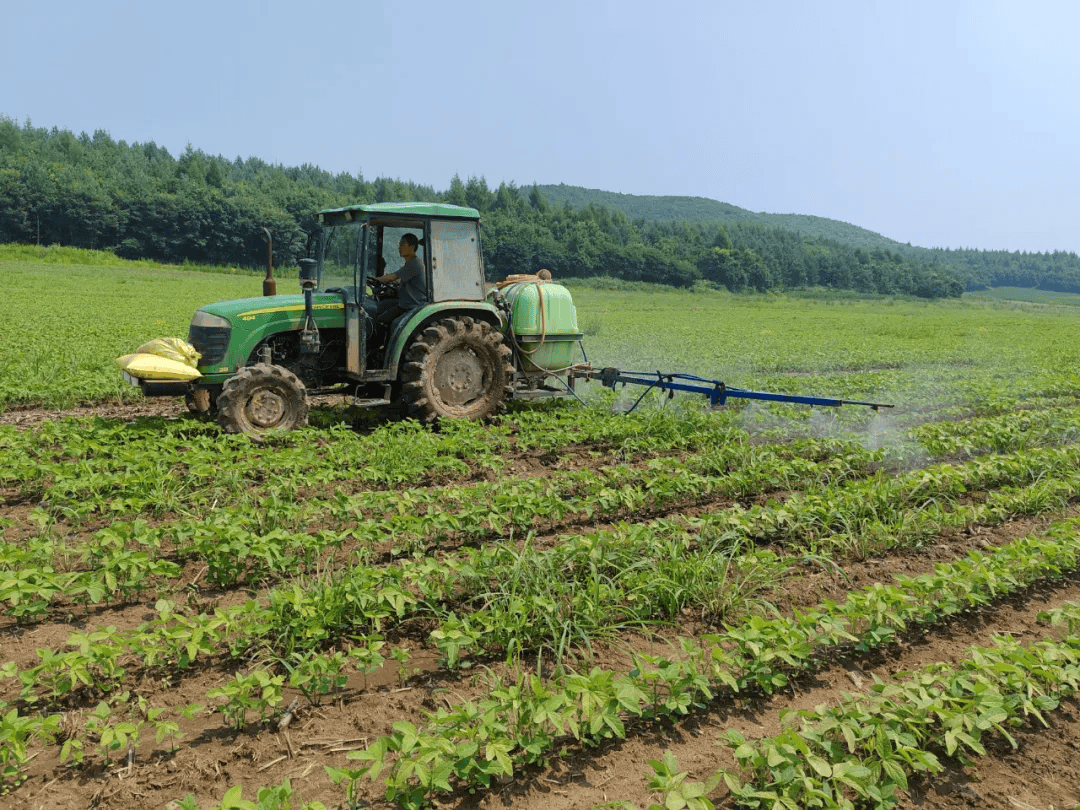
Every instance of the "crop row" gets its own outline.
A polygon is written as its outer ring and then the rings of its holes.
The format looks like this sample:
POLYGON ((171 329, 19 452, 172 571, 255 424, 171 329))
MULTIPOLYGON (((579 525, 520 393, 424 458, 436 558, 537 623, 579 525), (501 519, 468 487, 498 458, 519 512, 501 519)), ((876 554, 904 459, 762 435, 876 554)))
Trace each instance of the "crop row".
MULTIPOLYGON (((69 519, 97 512, 109 514, 181 512, 228 497, 251 501, 251 488, 294 496, 297 488, 346 483, 352 486, 391 487, 419 480, 430 482, 501 470, 507 453, 553 453, 575 446, 624 458, 644 454, 748 444, 737 412, 715 414, 686 409, 676 414, 655 411, 623 416, 593 408, 585 419, 576 408, 554 407, 537 411, 522 411, 481 432, 473 425, 448 424, 439 434, 421 430, 411 422, 388 426, 362 437, 341 425, 330 427, 313 450, 307 434, 277 437, 265 446, 253 448, 244 437, 223 437, 199 423, 156 423, 142 426, 98 421, 66 420, 45 424, 33 432, 0 427, 0 486, 19 486, 21 498, 44 498, 52 511, 69 519)), ((914 428, 910 434, 936 456, 961 450, 1014 451, 1040 445, 1070 443, 1080 434, 1080 418, 1075 409, 1059 407, 914 428)))
MULTIPOLYGON (((547 551, 496 544, 443 559, 420 558, 385 567, 357 566, 303 583, 291 583, 269 591, 265 608, 252 603, 210 616, 189 617, 173 611, 168 601, 161 617, 123 635, 99 629, 87 653, 87 639, 77 634, 68 641, 77 650, 61 653, 43 652, 46 660, 25 674, 23 698, 31 698, 30 687, 50 701, 84 685, 113 690, 123 654, 135 654, 145 667, 166 665, 185 669, 199 656, 214 656, 223 644, 238 655, 259 648, 280 659, 306 655, 343 637, 373 637, 411 618, 436 624, 429 637, 452 668, 466 655, 515 654, 549 645, 560 654, 624 626, 641 626, 680 615, 688 607, 713 622, 760 597, 799 558, 785 559, 763 549, 742 554, 730 533, 716 534, 712 545, 706 545, 680 521, 664 520, 570 537, 547 551)), ((1080 473, 1074 473, 1072 485, 1054 479, 1033 484, 1035 497, 1050 487, 1057 498, 1080 491, 1080 473)), ((988 505, 978 504, 964 519, 985 518, 988 505)), ((1032 499, 1031 490, 1015 493, 1022 506, 1032 499)))
POLYGON ((744 510, 737 503, 728 509, 708 513, 688 522, 706 538, 729 533, 763 542, 778 543, 797 548, 842 550, 859 555, 901 542, 916 547, 948 525, 964 525, 976 519, 998 522, 1006 516, 1062 506, 1073 494, 1076 467, 1080 464, 1080 446, 1025 451, 1007 456, 987 456, 956 465, 940 464, 898 475, 881 471, 870 477, 817 488, 810 487, 781 504, 756 505, 744 510), (1034 501, 1027 508, 1011 488, 989 494, 984 501, 965 509, 956 508, 961 499, 976 491, 1020 487, 1047 482, 1048 486, 1029 489, 1034 501))
POLYGON ((386 798, 405 807, 419 807, 435 793, 452 791, 455 786, 489 786, 493 779, 511 776, 517 766, 544 761, 558 745, 570 738, 585 742, 626 735, 625 720, 683 714, 711 699, 717 687, 739 691, 754 687, 768 693, 785 686, 794 673, 815 668, 826 649, 847 642, 863 650, 888 643, 911 624, 926 624, 1076 567, 1080 550, 1080 539, 1075 522, 1058 528, 1045 538, 1027 537, 986 556, 975 553, 953 565, 938 565, 933 574, 898 578, 895 585, 875 585, 853 593, 843 604, 828 602, 788 618, 766 619, 757 616, 721 635, 706 636, 707 647, 683 639, 681 661, 638 654, 634 671, 621 674, 596 668, 545 682, 535 676, 519 675, 515 681, 492 682, 486 698, 435 711, 423 729, 403 721, 365 750, 347 756, 366 765, 338 771, 351 796, 359 779, 377 779, 387 765, 386 798))
POLYGON ((536 455, 576 446, 625 458, 662 451, 689 450, 745 441, 745 434, 731 427, 724 416, 691 411, 677 417, 667 414, 617 415, 599 408, 587 410, 556 406, 509 416, 496 426, 480 426, 470 423, 447 423, 437 434, 412 422, 390 424, 368 435, 359 435, 342 424, 317 432, 301 432, 276 437, 257 447, 245 437, 222 436, 215 428, 197 423, 156 420, 134 425, 98 420, 64 420, 46 423, 31 432, 0 427, 0 486, 20 486, 24 497, 35 493, 59 506, 76 509, 84 497, 107 495, 120 503, 106 505, 110 512, 147 508, 153 501, 139 497, 152 492, 163 506, 209 504, 224 493, 238 495, 253 484, 314 487, 338 482, 373 487, 464 477, 488 469, 500 470, 505 453, 524 452, 536 455), (139 499, 137 503, 125 505, 127 498, 139 499))
POLYGON ((662 509, 712 498, 742 496, 764 488, 791 486, 864 474, 875 458, 872 452, 831 443, 812 442, 761 451, 743 465, 741 445, 710 453, 689 462, 704 472, 696 472, 674 457, 655 459, 641 469, 625 466, 562 473, 552 477, 436 489, 422 488, 297 502, 281 498, 264 499, 261 509, 219 510, 212 521, 189 517, 158 528, 144 521, 118 522, 98 531, 80 551, 87 570, 58 572, 52 561, 59 544, 38 539, 0 546, 0 570, 7 570, 0 582, 0 600, 13 604, 13 614, 20 617, 44 611, 56 593, 95 603, 107 598, 129 598, 148 588, 152 577, 170 578, 181 573, 176 561, 195 556, 206 562, 208 581, 223 587, 311 566, 323 551, 350 541, 365 549, 383 541, 393 543, 398 551, 411 551, 452 538, 474 541, 493 540, 515 531, 525 533, 546 520, 549 528, 567 520, 613 520, 626 513, 662 509), (313 533, 297 528, 317 520, 325 526, 348 526, 340 529, 324 528, 313 533), (161 559, 162 547, 170 547, 171 560, 161 559))
MULTIPOLYGON (((537 761, 528 756, 550 751, 550 743, 536 747, 538 739, 551 743, 566 730, 579 740, 606 736, 624 729, 622 717, 684 712, 711 694, 711 684, 740 689, 751 685, 770 691, 785 684, 790 673, 812 666, 816 650, 847 641, 867 647, 886 643, 909 622, 927 622, 1076 565, 1080 540, 1074 532, 1058 530, 1048 539, 1028 538, 986 556, 978 554, 919 578, 900 578, 895 586, 865 589, 838 606, 829 604, 785 620, 754 619, 722 636, 711 637, 712 649, 684 643, 685 661, 670 661, 641 657, 639 668, 629 675, 593 671, 588 675, 570 674, 548 686, 533 678, 494 686, 478 715, 468 707, 432 717, 437 733, 428 741, 445 754, 446 738, 469 738, 478 717, 495 719, 516 761, 537 761), (523 701, 544 704, 548 712, 560 705, 563 719, 553 726, 511 719, 522 711, 523 701), (652 697, 627 704, 629 694, 652 697)), ((4 671, 22 681, 24 700, 54 699, 83 688, 108 688, 124 676, 122 657, 131 653, 147 666, 189 666, 196 658, 218 654, 223 644, 235 653, 248 644, 253 627, 266 622, 266 612, 253 603, 208 617, 180 617, 165 603, 157 620, 127 635, 110 629, 71 636, 68 652, 45 651, 41 664, 23 672, 4 671)), ((265 716, 268 694, 280 694, 282 678, 257 671, 226 686, 215 697, 227 698, 231 715, 243 719, 248 708, 257 707, 265 716)), ((409 770, 407 756, 395 765, 389 787, 415 798, 435 785, 425 778, 431 772, 409 770)), ((332 665, 299 649, 314 684, 332 684, 344 661, 332 665)), ((389 751, 426 757, 431 753, 403 726, 398 737, 387 738, 380 744, 389 751)), ((381 662, 379 639, 370 639, 349 657, 368 670, 381 662)), ((498 765, 454 770, 459 780, 472 774, 482 782, 503 765, 497 756, 498 765)), ((485 726, 485 736, 496 732, 485 726)))
MULTIPOLYGON (((424 486, 396 492, 365 492, 353 499, 341 492, 332 498, 305 497, 302 504, 296 501, 288 487, 268 486, 259 497, 246 496, 235 507, 226 510, 231 519, 256 510, 263 525, 321 518, 344 502, 352 513, 377 513, 395 509, 396 499, 404 498, 422 505, 430 503, 441 508, 451 506, 474 493, 485 496, 511 485, 504 484, 439 488, 424 486)), ((114 509, 121 513, 158 509, 169 501, 159 487, 148 482, 160 471, 139 475, 133 472, 103 489, 99 482, 79 477, 70 470, 65 473, 69 478, 46 491, 49 511, 69 517, 114 509)), ((789 447, 752 448, 743 441, 726 441, 689 458, 688 464, 700 466, 702 474, 739 469, 754 465, 768 464, 769 459, 801 458, 822 459, 840 455, 867 464, 874 455, 849 442, 804 441, 789 447)), ((587 473, 558 472, 549 477, 553 486, 573 489, 587 473)), ((668 464, 677 469, 683 466, 676 458, 654 459, 654 464, 668 464)), ((47 513, 35 517, 39 522, 46 523, 51 519, 47 513)), ((520 486, 549 486, 535 481, 531 483, 520 482, 520 486)), ((197 490, 201 485, 196 476, 196 482, 185 485, 197 490)), ((631 469, 621 465, 606 467, 610 470, 631 469)), ((228 471, 218 470, 220 476, 228 477, 228 471)))
MULTIPOLYGON (((189 453, 176 451, 174 462, 183 466, 181 470, 165 470, 156 465, 140 469, 119 460, 108 474, 82 471, 80 463, 57 462, 58 470, 51 476, 48 488, 42 493, 54 513, 73 518, 95 513, 114 514, 149 512, 160 513, 171 508, 185 515, 196 502, 190 499, 197 496, 201 502, 218 492, 217 488, 246 480, 244 466, 207 458, 204 467, 189 453)), ((780 447, 765 449, 751 448, 745 440, 745 434, 728 433, 713 445, 707 445, 701 452, 715 454, 715 448, 722 448, 721 459, 728 468, 752 463, 759 456, 822 458, 839 453, 850 455, 860 454, 859 448, 852 443, 827 442, 804 442, 791 449, 780 447)), ((297 486, 312 487, 332 483, 333 479, 320 479, 290 472, 287 459, 275 456, 272 472, 265 469, 258 475, 261 493, 247 492, 233 511, 263 507, 261 500, 278 498, 274 512, 281 511, 281 500, 295 498, 297 486)), ((413 499, 454 503, 456 498, 474 491, 475 486, 440 488, 425 486, 406 490, 413 499)), ((368 512, 389 508, 383 505, 394 502, 395 493, 363 492, 355 506, 368 512)), ((303 499, 312 503, 307 513, 314 516, 344 497, 344 492, 332 499, 313 497, 309 489, 303 499)), ((377 459, 367 459, 364 467, 347 476, 354 482, 370 484, 371 471, 378 469, 377 459)), ((461 467, 465 463, 455 456, 448 463, 461 467)), ((678 465, 678 459, 658 459, 656 461, 678 465)), ((401 447, 393 455, 408 456, 401 447)), ((572 475, 567 486, 578 486, 572 475)), ((496 457, 493 468, 502 463, 502 457, 496 457)), ((335 474, 345 474, 349 468, 340 468, 335 474)), ((467 448, 462 448, 457 455, 467 455, 467 448)), ((486 487, 478 491, 480 496, 486 495, 486 487)), ((400 488, 395 497, 403 497, 400 488)))
MULTIPOLYGON (((173 448, 156 443, 152 453, 119 444, 116 458, 108 459, 109 453, 93 453, 94 441, 74 441, 64 457, 47 463, 13 447, 4 473, 9 483, 24 482, 19 470, 30 471, 47 487, 41 491, 51 513, 72 518, 97 512, 120 513, 179 510, 182 515, 191 505, 219 495, 222 487, 246 491, 253 477, 265 482, 265 506, 248 492, 235 512, 256 511, 263 516, 262 523, 283 522, 282 502, 295 498, 298 478, 286 474, 291 469, 289 453, 278 454, 269 474, 264 459, 246 454, 221 465, 220 448, 214 444, 198 449, 182 435, 173 448), (150 465, 133 463, 132 453, 150 465), (214 455, 202 465, 200 455, 214 455)), ((1076 431, 1074 409, 1059 409, 1053 413, 1020 417, 1011 415, 976 432, 982 437, 972 445, 968 427, 923 426, 914 432, 936 453, 985 444, 998 449, 1011 449, 1073 438, 1076 431), (1033 420, 1038 422, 1039 430, 1025 428, 1033 420)), ((729 429, 717 431, 714 423, 714 447, 739 449, 734 458, 724 458, 726 470, 744 469, 757 462, 758 449, 746 445, 745 434, 729 429)), ((444 470, 468 471, 460 457, 473 457, 472 436, 466 433, 466 440, 453 456, 442 456, 444 470)), ((356 479, 381 475, 378 452, 352 477, 356 479)), ((420 453, 423 467, 438 476, 439 462, 420 453)), ((389 446, 387 458, 417 457, 389 446)), ((502 463, 499 455, 487 458, 477 452, 483 466, 502 463)), ((306 485, 330 482, 316 476, 302 476, 306 485)), ((321 454, 303 454, 333 456, 337 446, 331 442, 321 454)), ((451 488, 445 498, 452 502, 459 493, 451 488)), ((113 425, 103 431, 111 434, 120 429, 113 425)), ((408 429, 399 431, 411 440, 408 429)), ((338 473, 347 468, 335 463, 338 473)), ((667 437, 674 441, 686 436, 667 437)))
POLYGON ((963 453, 969 455, 988 453, 1008 453, 1039 446, 1054 446, 1074 444, 1080 441, 1080 410, 1074 405, 1035 410, 1011 411, 1004 414, 956 421, 944 421, 922 424, 909 430, 908 435, 935 456, 963 453))
MULTIPOLYGON (((687 782, 671 754, 651 763, 650 788, 662 794, 663 806, 713 810, 707 796, 724 781, 737 805, 748 808, 817 807, 826 810, 850 810, 856 806, 894 807, 913 776, 943 773, 943 755, 970 764, 969 757, 985 755, 984 739, 997 735, 1015 748, 1017 744, 1009 730, 1035 721, 1047 728, 1046 714, 1058 708, 1063 697, 1075 694, 1080 685, 1080 638, 1075 632, 1080 620, 1080 606, 1072 604, 1040 615, 1040 620, 1053 625, 1068 624, 1068 634, 1061 641, 1045 640, 1023 647, 1009 635, 994 636, 990 647, 972 647, 967 658, 954 664, 934 663, 886 682, 875 681, 870 695, 844 695, 837 705, 781 714, 784 732, 751 742, 734 729, 720 736, 733 751, 743 776, 721 769, 701 783, 687 782)), ((632 803, 617 801, 602 806, 619 810, 636 810, 632 803)))
MULTIPOLYGON (((683 641, 683 661, 640 656, 638 668, 624 675, 594 669, 587 674, 569 674, 547 685, 535 677, 494 684, 486 699, 432 715, 432 727, 422 731, 403 724, 362 754, 372 764, 349 778, 376 777, 387 752, 400 753, 388 779, 388 796, 409 805, 434 789, 443 789, 443 770, 466 783, 487 784, 492 775, 506 774, 508 762, 539 762, 564 733, 582 740, 625 734, 624 717, 680 714, 711 697, 713 687, 720 684, 737 690, 755 686, 769 692, 785 685, 793 672, 813 667, 818 653, 827 646, 851 641, 863 649, 886 643, 909 623, 925 623, 1076 566, 1080 537, 1072 524, 1046 538, 1025 538, 986 556, 976 553, 952 565, 939 565, 932 575, 898 579, 895 586, 876 586, 854 593, 840 606, 830 602, 789 619, 753 618, 722 636, 708 637, 710 648, 683 641), (482 761, 471 743, 478 737, 489 741, 482 761), (423 764, 437 753, 441 765, 430 770, 423 764)), ((70 653, 47 651, 40 665, 20 673, 6 666, 2 674, 21 680, 23 699, 34 703, 42 687, 54 697, 83 688, 104 687, 123 677, 122 655, 137 655, 145 665, 188 666, 201 655, 216 655, 222 644, 244 645, 247 622, 256 621, 261 610, 251 601, 245 606, 194 620, 174 613, 166 602, 157 620, 125 635, 110 628, 69 638, 70 653)), ((225 713, 244 722, 248 709, 257 709, 262 717, 280 700, 282 677, 255 670, 209 696, 227 699, 225 713)), ((345 661, 327 663, 325 657, 300 655, 298 689, 308 683, 313 696, 330 690, 345 661)), ((47 738, 55 720, 7 714, 11 723, 24 728, 22 747, 7 745, 7 760, 19 760, 28 736, 47 738)), ((380 643, 374 639, 347 656, 367 672, 381 663, 380 643)))
MULTIPOLYGON (((610 635, 615 629, 669 621, 691 609, 706 621, 715 622, 740 609, 762 604, 769 586, 801 558, 778 556, 764 549, 737 556, 732 551, 745 547, 729 533, 716 535, 712 545, 704 545, 675 522, 588 536, 542 554, 497 547, 456 584, 456 604, 427 597, 423 605, 443 605, 430 614, 439 624, 430 637, 452 667, 460 654, 511 655, 551 645, 558 659, 575 646, 586 647, 594 637, 610 635)), ((941 530, 944 517, 951 523, 985 521, 994 509, 1011 512, 1060 507, 1064 501, 1080 495, 1080 473, 1073 473, 1068 481, 1045 481, 1015 492, 997 494, 991 503, 962 507, 951 513, 937 514, 929 509, 919 525, 929 533, 941 530)), ((903 541, 904 523, 893 533, 896 540, 903 541)))
MULTIPOLYGON (((791 564, 760 550, 737 561, 732 552, 749 539, 781 530, 790 537, 792 526, 813 527, 833 518, 844 488, 813 496, 795 496, 784 504, 721 512, 691 520, 664 520, 565 538, 549 551, 496 544, 436 560, 425 558, 387 566, 357 565, 268 591, 268 606, 248 623, 243 647, 268 645, 272 654, 285 655, 335 641, 339 636, 385 632, 389 623, 419 618, 437 623, 431 638, 453 666, 464 650, 489 654, 534 649, 561 635, 560 651, 623 626, 672 617, 689 607, 711 621, 723 616, 740 600, 755 599, 769 579, 791 564)), ((920 493, 931 500, 916 512, 918 537, 939 533, 945 526, 998 521, 1009 515, 1052 510, 1080 494, 1080 473, 1042 479, 1027 487, 994 492, 985 502, 941 508, 942 493, 957 490, 956 468, 943 467, 944 483, 920 493)), ((873 521, 853 521, 852 544, 864 542, 863 529, 874 542, 910 542, 915 529, 904 487, 926 487, 926 470, 896 479, 901 488, 875 507, 856 494, 845 501, 876 510, 873 521)), ((6 582, 11 589, 26 584, 23 570, 6 582)), ((227 552, 234 547, 219 540, 218 552, 235 565, 227 552)), ((1069 465, 1066 457, 1057 459, 1060 467, 1069 465)))
MULTIPOLYGON (((164 530, 139 522, 104 528, 84 551, 95 567, 86 571, 60 573, 34 559, 49 559, 48 547, 3 545, 5 576, 0 582, 0 599, 8 600, 16 617, 43 612, 55 594, 65 594, 89 602, 134 595, 147 587, 151 577, 177 577, 180 566, 148 552, 160 547, 165 532, 182 542, 179 558, 195 552, 206 562, 209 581, 223 585, 311 565, 321 551, 350 539, 373 543, 381 539, 404 543, 434 542, 453 533, 472 539, 492 539, 508 529, 530 529, 537 514, 553 520, 579 509, 594 518, 717 494, 741 495, 752 481, 777 486, 834 478, 839 482, 794 495, 784 503, 728 508, 685 521, 700 537, 700 544, 713 549, 748 540, 785 543, 803 548, 844 547, 859 554, 902 541, 911 544, 940 532, 944 526, 1000 520, 1011 514, 1040 512, 1063 505, 1078 494, 1080 448, 1066 448, 975 460, 958 466, 942 465, 893 477, 879 475, 865 480, 846 480, 871 458, 866 454, 819 463, 767 456, 757 465, 716 477, 694 474, 664 459, 651 462, 646 480, 633 468, 614 468, 601 478, 571 472, 562 479, 585 490, 573 497, 545 479, 483 486, 486 498, 466 497, 460 489, 403 492, 396 506, 408 512, 363 519, 347 531, 292 532, 258 526, 256 532, 227 520, 204 524, 186 520, 164 530), (960 507, 955 501, 970 487, 998 487, 1016 481, 1037 482, 1026 489, 995 491, 982 502, 960 507)), ((489 602, 504 610, 519 604, 489 582, 517 583, 523 560, 512 548, 464 552, 464 575, 452 560, 389 567, 353 566, 327 584, 301 591, 289 613, 312 613, 325 617, 319 626, 324 634, 376 627, 389 615, 403 616, 418 604, 489 602), (508 572, 485 577, 474 572, 508 572)), ((517 615, 520 627, 540 631, 536 615, 552 615, 531 598, 517 615)), ((361 508, 356 496, 325 505, 324 513, 342 520, 361 508)), ((619 586, 622 598, 588 601, 626 605, 650 589, 619 586)), ((571 570, 553 556, 529 558, 529 569, 571 570)), ((659 588, 655 599, 640 602, 636 614, 670 602, 659 588)), ((702 457, 695 463, 722 471, 723 456, 702 457)), ((454 630, 476 639, 487 620, 454 630)), ((395 506, 391 493, 377 493, 376 508, 395 506)), ((634 580, 640 567, 627 563, 626 576, 634 580)), ((571 554, 577 544, 563 543, 571 554)))

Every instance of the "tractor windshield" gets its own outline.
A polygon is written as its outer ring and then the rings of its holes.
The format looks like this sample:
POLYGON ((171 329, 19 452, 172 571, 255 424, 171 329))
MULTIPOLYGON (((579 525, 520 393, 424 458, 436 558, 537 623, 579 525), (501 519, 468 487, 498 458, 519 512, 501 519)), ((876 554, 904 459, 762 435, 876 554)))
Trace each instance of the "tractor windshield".
MULTIPOLYGON (((325 290, 337 287, 352 287, 378 276, 394 273, 401 269, 404 262, 399 253, 398 247, 402 237, 409 232, 419 239, 425 238, 423 222, 419 222, 412 226, 371 224, 362 227, 359 223, 329 227, 324 230, 322 258, 319 268, 319 290, 325 290), (365 239, 367 243, 367 249, 363 251, 365 239)), ((418 249, 418 255, 423 262, 425 248, 421 245, 418 249)))
POLYGON ((319 270, 319 278, 318 289, 325 290, 336 287, 352 287, 359 267, 362 229, 357 223, 326 228, 323 232, 323 247, 319 270))
MULTIPOLYGON (((405 261, 399 253, 399 245, 406 234, 411 233, 419 240, 424 238, 423 222, 411 227, 405 227, 393 225, 374 225, 369 228, 369 240, 367 256, 367 278, 379 275, 395 273, 401 269, 405 261)), ((424 262, 425 246, 417 246, 417 257, 424 262)))

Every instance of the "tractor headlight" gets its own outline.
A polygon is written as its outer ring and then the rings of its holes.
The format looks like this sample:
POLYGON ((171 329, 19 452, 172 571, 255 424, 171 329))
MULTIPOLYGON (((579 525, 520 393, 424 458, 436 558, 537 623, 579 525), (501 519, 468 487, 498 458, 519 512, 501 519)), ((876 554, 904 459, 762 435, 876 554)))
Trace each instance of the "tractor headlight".
POLYGON ((191 322, 191 327, 212 327, 229 329, 230 325, 229 321, 220 316, 212 314, 200 309, 194 315, 191 322))

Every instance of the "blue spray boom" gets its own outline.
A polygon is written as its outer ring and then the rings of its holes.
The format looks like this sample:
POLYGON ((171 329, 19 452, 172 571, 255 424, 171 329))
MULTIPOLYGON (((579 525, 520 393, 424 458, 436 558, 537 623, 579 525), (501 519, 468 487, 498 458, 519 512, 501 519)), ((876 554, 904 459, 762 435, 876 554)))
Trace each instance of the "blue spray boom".
POLYGON ((823 397, 783 394, 749 390, 727 386, 724 382, 704 378, 689 374, 625 371, 609 368, 576 370, 572 376, 599 380, 603 386, 613 389, 618 383, 646 386, 646 389, 629 410, 636 408, 648 391, 653 389, 668 393, 669 399, 676 390, 701 394, 708 397, 712 406, 724 405, 728 398, 737 398, 836 407, 843 405, 857 405, 870 407, 876 411, 880 408, 892 408, 891 404, 879 403, 823 397))

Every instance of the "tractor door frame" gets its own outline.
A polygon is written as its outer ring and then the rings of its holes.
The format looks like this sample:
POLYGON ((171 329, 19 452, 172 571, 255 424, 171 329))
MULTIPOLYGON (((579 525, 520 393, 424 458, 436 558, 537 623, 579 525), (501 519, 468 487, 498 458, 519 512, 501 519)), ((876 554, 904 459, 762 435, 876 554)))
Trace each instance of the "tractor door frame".
MULTIPOLYGON (((368 369, 367 362, 368 336, 373 333, 372 316, 363 308, 368 298, 367 281, 370 272, 379 273, 375 264, 384 254, 386 247, 385 231, 389 228, 403 231, 419 231, 425 245, 422 249, 425 288, 430 298, 433 289, 431 235, 431 218, 403 215, 376 214, 367 216, 360 225, 361 245, 358 264, 354 276, 354 304, 346 303, 346 370, 349 377, 361 382, 387 381, 395 376, 387 366, 390 351, 382 364, 368 369), (374 246, 368 229, 374 229, 374 246)), ((396 272, 387 264, 382 273, 396 272)))

